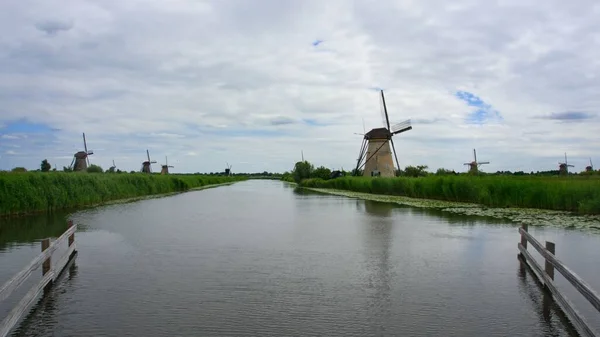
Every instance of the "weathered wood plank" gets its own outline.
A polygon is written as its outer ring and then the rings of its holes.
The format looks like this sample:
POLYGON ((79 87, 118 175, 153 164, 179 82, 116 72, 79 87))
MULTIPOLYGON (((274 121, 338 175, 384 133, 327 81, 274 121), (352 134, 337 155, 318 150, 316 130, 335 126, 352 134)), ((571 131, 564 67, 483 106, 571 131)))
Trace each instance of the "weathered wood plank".
POLYGON ((76 245, 77 244, 73 243, 65 254, 59 261, 56 265, 54 271, 55 269, 55 277, 53 278, 53 282, 60 275, 66 266, 69 262, 72 255, 75 251, 76 249, 76 245))
POLYGON ((0 289, 0 302, 9 297, 15 289, 19 287, 31 274, 35 270, 49 257, 50 257, 64 239, 68 237, 76 231, 77 227, 75 224, 66 231, 44 251, 30 262, 24 269, 19 272, 12 278, 5 282, 0 289))
POLYGON ((535 249, 561 273, 596 309, 600 312, 600 296, 580 277, 541 245, 532 235, 520 228, 518 229, 521 235, 525 236, 535 249))
POLYGON ((525 247, 518 243, 518 248, 522 255, 529 265, 536 273, 538 278, 541 277, 546 287, 552 294, 554 299, 560 306, 576 329, 584 336, 594 337, 598 336, 594 330, 589 326, 584 318, 579 313, 568 299, 561 294, 555 286, 552 280, 542 269, 542 268, 525 247))
POLYGON ((0 324, 0 337, 6 337, 13 328, 19 321, 22 316, 27 313, 29 308, 40 294, 41 294, 45 286, 52 280, 54 276, 54 272, 50 270, 45 276, 36 286, 32 287, 29 291, 18 304, 8 315, 0 324))

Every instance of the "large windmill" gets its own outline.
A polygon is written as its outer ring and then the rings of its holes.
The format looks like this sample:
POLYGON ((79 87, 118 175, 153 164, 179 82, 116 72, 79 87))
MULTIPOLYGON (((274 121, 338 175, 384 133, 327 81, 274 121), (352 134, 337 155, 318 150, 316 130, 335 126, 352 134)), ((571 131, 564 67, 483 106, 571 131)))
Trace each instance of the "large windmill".
POLYGON ((87 169, 89 165, 89 160, 88 156, 93 154, 93 151, 87 149, 86 139, 85 137, 85 133, 83 133, 83 135, 84 151, 78 151, 78 152, 74 154, 74 157, 69 167, 74 171, 83 171, 87 169))
POLYGON ((173 168, 175 166, 172 166, 168 165, 168 160, 166 155, 165 157, 165 164, 163 165, 161 165, 161 175, 168 174, 169 174, 169 168, 173 168))
POLYGON ((232 165, 230 165, 227 163, 226 163, 225 174, 226 176, 230 176, 232 174, 231 169, 232 165))
POLYGON ((565 154, 565 161, 564 163, 560 163, 559 161, 559 175, 567 175, 568 173, 568 167, 575 167, 572 165, 568 164, 566 152, 565 154))
POLYGON ((592 160, 593 159, 589 158, 590 163, 589 166, 586 166, 586 172, 593 172, 594 170, 592 162, 592 160))
POLYGON ((491 162, 487 161, 483 162, 478 162, 477 159, 476 155, 476 151, 477 150, 473 149, 474 159, 472 162, 468 163, 464 163, 464 165, 468 165, 469 167, 469 173, 472 174, 478 174, 480 165, 488 164, 491 162))
POLYGON ((399 169, 399 164, 392 137, 397 134, 403 133, 412 129, 410 119, 394 125, 390 127, 389 118, 385 101, 383 90, 381 90, 382 118, 384 127, 371 129, 369 132, 365 133, 357 161, 356 169, 353 174, 358 174, 364 165, 363 176, 373 176, 394 177, 395 173, 394 162, 392 156, 392 150, 395 158, 397 168, 399 169))
POLYGON ((141 172, 144 173, 151 173, 151 164, 158 163, 155 161, 151 161, 148 149, 147 152, 147 161, 144 161, 142 164, 141 172))

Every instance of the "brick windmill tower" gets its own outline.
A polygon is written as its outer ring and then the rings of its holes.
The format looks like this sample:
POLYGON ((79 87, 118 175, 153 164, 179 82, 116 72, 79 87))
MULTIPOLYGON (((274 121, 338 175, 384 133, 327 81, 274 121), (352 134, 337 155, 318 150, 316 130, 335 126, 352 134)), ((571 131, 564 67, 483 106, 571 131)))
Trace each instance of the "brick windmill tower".
POLYGON ((161 175, 168 174, 169 174, 169 168, 173 168, 175 166, 169 166, 168 164, 168 160, 166 155, 165 157, 165 164, 163 165, 161 165, 161 175))
POLYGON ((151 161, 149 154, 149 152, 147 149, 147 161, 144 161, 142 164, 141 172, 144 173, 151 173, 151 164, 158 163, 155 161, 151 161))
POLYGON ((575 167, 572 165, 568 164, 566 152, 565 155, 565 161, 564 163, 560 163, 559 161, 559 175, 568 175, 568 167, 575 167))
POLYGON ((363 141, 360 150, 355 171, 356 175, 364 166, 363 176, 370 176, 395 177, 394 159, 391 157, 393 152, 397 168, 399 169, 399 164, 392 137, 396 135, 413 129, 409 120, 404 121, 390 127, 390 123, 384 96, 383 90, 381 90, 382 116, 383 127, 375 128, 364 134, 363 141))
POLYGON ((482 162, 478 162, 477 159, 476 155, 476 151, 477 150, 473 149, 474 159, 472 162, 468 163, 464 163, 464 165, 468 165, 469 167, 469 173, 472 174, 478 174, 479 172, 479 168, 478 168, 480 165, 489 164, 491 163, 488 161, 482 162))
POLYGON ((86 139, 85 137, 85 133, 83 133, 83 135, 84 151, 78 151, 78 152, 74 154, 74 157, 69 167, 74 171, 84 171, 88 168, 89 164, 89 160, 88 156, 93 154, 93 151, 87 149, 86 139))

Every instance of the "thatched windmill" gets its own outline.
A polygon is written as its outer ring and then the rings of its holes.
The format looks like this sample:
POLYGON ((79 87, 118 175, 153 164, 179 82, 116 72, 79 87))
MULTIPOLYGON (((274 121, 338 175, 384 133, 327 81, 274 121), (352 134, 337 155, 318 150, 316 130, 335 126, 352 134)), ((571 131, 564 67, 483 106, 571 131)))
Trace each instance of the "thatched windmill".
POLYGON ((141 172, 144 173, 151 173, 151 164, 158 163, 155 161, 151 161, 149 154, 149 152, 147 149, 147 161, 144 161, 142 164, 141 172))
POLYGON ((232 174, 231 169, 232 166, 227 163, 226 163, 225 174, 226 176, 230 176, 232 174))
POLYGON ((476 155, 476 151, 477 150, 473 149, 474 159, 472 162, 468 163, 464 163, 464 165, 468 165, 469 167, 469 173, 472 174, 478 174, 480 165, 488 164, 491 162, 487 161, 483 162, 478 162, 477 159, 476 155))
POLYGON ((74 157, 69 167, 70 168, 74 171, 84 171, 88 168, 89 164, 89 160, 88 156, 93 154, 93 151, 87 149, 86 139, 85 137, 85 133, 83 133, 83 135, 84 151, 78 151, 78 152, 74 154, 74 157))
POLYGON ((165 164, 160 166, 162 167, 161 171, 161 175, 168 174, 169 174, 169 168, 173 168, 175 166, 169 166, 168 164, 168 160, 166 155, 165 158, 165 164))
POLYGON ((565 152, 565 161, 564 163, 560 163, 559 161, 559 175, 567 175, 568 173, 568 167, 574 167, 573 165, 569 165, 567 160, 567 156, 565 152))
POLYGON ((356 175, 364 167, 363 176, 373 176, 394 177, 395 173, 394 162, 392 156, 392 150, 394 155, 397 167, 399 170, 399 164, 392 137, 397 134, 403 133, 412 129, 410 120, 403 121, 390 127, 390 124, 384 95, 381 89, 382 117, 384 127, 372 129, 364 135, 363 141, 361 147, 354 172, 356 175))
POLYGON ((592 162, 592 160, 593 159, 589 158, 590 163, 589 166, 586 166, 586 172, 593 172, 594 170, 592 162))

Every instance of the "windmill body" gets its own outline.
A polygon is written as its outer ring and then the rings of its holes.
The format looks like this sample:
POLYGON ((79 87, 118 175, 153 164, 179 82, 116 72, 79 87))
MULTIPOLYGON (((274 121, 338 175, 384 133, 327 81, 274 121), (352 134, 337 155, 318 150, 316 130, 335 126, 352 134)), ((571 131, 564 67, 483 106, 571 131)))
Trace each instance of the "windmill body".
POLYGON ((166 156, 165 159, 165 164, 163 165, 161 165, 161 175, 169 174, 169 168, 173 168, 175 166, 172 166, 168 165, 168 160, 166 156))
POLYGON ((116 170, 116 165, 113 159, 112 163, 113 161, 113 165, 109 168, 109 172, 112 173, 114 173, 116 170))
POLYGON ((568 164, 566 152, 565 155, 565 161, 564 163, 560 163, 559 161, 559 175, 567 175, 568 173, 568 167, 574 167, 574 165, 572 165, 568 164))
POLYGON ((586 166, 586 172, 592 172, 594 171, 593 164, 591 159, 590 157, 590 162, 589 166, 586 166))
POLYGON ((151 161, 150 159, 149 152, 147 149, 147 161, 144 161, 142 164, 141 172, 144 173, 151 173, 151 164, 158 163, 155 161, 151 161))
POLYGON ((381 100, 383 107, 382 115, 384 127, 375 128, 364 134, 362 145, 360 150, 356 168, 354 172, 358 174, 359 170, 364 167, 363 172, 363 176, 371 176, 394 177, 396 170, 394 166, 394 157, 396 162, 397 168, 399 168, 399 164, 392 137, 397 134, 411 130, 410 119, 394 125, 390 127, 389 118, 383 92, 381 90, 381 100))
POLYGON ((479 172, 479 166, 482 165, 491 163, 489 161, 479 162, 478 163, 476 155, 476 151, 477 150, 473 149, 474 159, 473 161, 468 163, 464 163, 464 165, 468 165, 469 167, 469 173, 472 174, 478 174, 479 172))
POLYGON ((225 170, 225 174, 226 176, 230 176, 232 174, 231 169, 232 166, 227 163, 226 162, 227 166, 225 170))
POLYGON ((89 160, 88 156, 93 154, 93 151, 87 149, 86 139, 85 137, 85 133, 83 133, 84 151, 79 151, 74 154, 74 157, 70 166, 74 171, 86 171, 89 165, 89 160))

